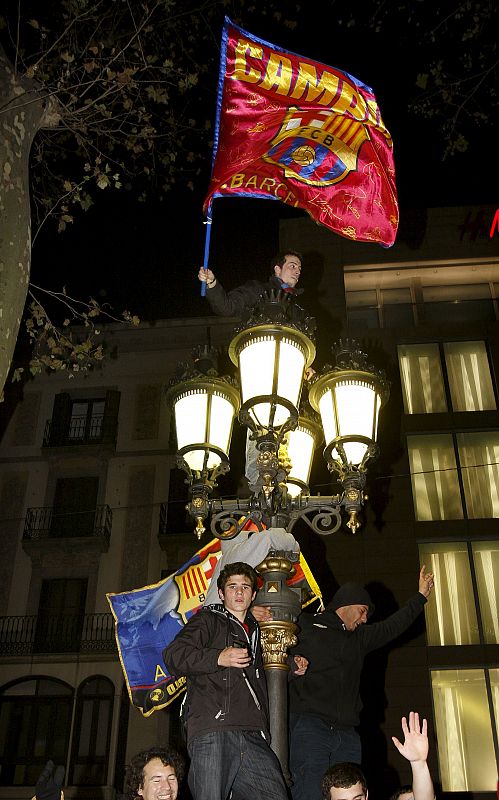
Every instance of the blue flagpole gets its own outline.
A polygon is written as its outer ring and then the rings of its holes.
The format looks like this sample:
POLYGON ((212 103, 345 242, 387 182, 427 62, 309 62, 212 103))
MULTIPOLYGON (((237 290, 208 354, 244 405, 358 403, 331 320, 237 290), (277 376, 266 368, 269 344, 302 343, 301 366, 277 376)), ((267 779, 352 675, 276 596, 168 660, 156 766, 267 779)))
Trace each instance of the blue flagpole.
MULTIPOLYGON (((205 241, 204 258, 203 265, 204 269, 208 269, 211 233, 212 217, 212 204, 210 201, 207 211, 207 217, 204 223, 206 227, 205 241)), ((204 297, 206 296, 206 282, 201 282, 201 296, 204 297)))

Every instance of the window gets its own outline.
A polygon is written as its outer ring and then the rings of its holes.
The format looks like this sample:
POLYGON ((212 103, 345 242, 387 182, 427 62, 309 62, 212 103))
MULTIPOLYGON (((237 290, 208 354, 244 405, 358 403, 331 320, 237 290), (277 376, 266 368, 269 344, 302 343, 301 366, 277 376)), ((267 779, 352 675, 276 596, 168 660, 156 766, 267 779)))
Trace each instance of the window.
POLYGON ((73 701, 73 689, 61 681, 50 678, 39 677, 19 681, 0 690, 0 785, 7 786, 35 785, 41 771, 49 757, 57 764, 65 764, 67 759, 73 701))
POLYGON ((489 431, 474 433, 463 433, 457 434, 457 442, 468 517, 473 518, 499 518, 499 433, 489 431))
POLYGON ((458 411, 477 411, 495 409, 496 405, 488 358, 484 341, 474 341, 472 342, 452 342, 444 343, 444 352, 453 410, 458 411))
POLYGON ((88 579, 61 579, 43 580, 41 590, 34 646, 35 652, 77 652, 80 648, 83 627, 88 579))
POLYGON ((114 686, 106 677, 98 676, 85 680, 79 688, 77 697, 72 760, 70 774, 70 784, 75 785, 105 785, 107 781, 107 772, 112 715, 114 696, 114 686))
POLYGON ((401 376, 405 414, 444 412, 448 410, 445 388, 445 379, 448 383, 452 410, 456 412, 492 410, 496 408, 494 392, 486 348, 483 341, 443 343, 443 351, 437 343, 398 345, 399 368, 401 376))
POLYGON ((96 515, 99 481, 98 476, 83 476, 81 477, 66 477, 57 479, 54 498, 52 519, 50 529, 50 536, 67 538, 74 537, 90 537, 94 535, 94 530, 96 515))
POLYGON ((100 444, 115 444, 116 440, 120 399, 120 392, 113 390, 108 390, 102 398, 72 398, 66 391, 55 395, 52 417, 46 424, 43 443, 44 447, 53 447, 100 444))
POLYGON ((99 439, 102 434, 102 428, 104 416, 105 402, 102 398, 97 400, 76 400, 72 402, 68 438, 73 441, 99 439))
POLYGON ((425 606, 428 644, 433 646, 446 645, 499 644, 499 541, 483 541, 479 542, 467 542, 423 543, 419 545, 420 559, 435 575, 434 599, 425 606))
POLYGON ((398 345, 398 353, 404 403, 405 414, 446 412, 447 408, 438 344, 422 344, 420 345, 398 345))
POLYGON ((499 433, 494 431, 468 433, 424 435, 408 435, 407 440, 415 514, 418 521, 453 519, 463 519, 465 510, 468 519, 499 518, 499 433))
POLYGON ((450 434, 409 436, 407 438, 413 496, 416 517, 417 521, 425 521, 463 518, 463 513, 453 439, 450 434))
POLYGON ((492 728, 495 710, 496 721, 499 686, 497 669, 452 669, 448 670, 432 670, 431 674, 434 712, 438 744, 438 753, 443 791, 495 791, 497 784, 497 764, 495 755, 492 728))
POLYGON ((471 546, 473 555, 472 563, 475 571, 484 640, 487 644, 492 643, 499 643, 499 542, 473 542, 471 546))
POLYGON ((68 684, 56 679, 41 676, 17 681, 0 689, 0 786, 34 786, 48 759, 63 765, 67 764, 68 752, 72 753, 69 775, 66 782, 74 786, 106 785, 107 780, 114 694, 114 684, 104 676, 94 676, 84 681, 80 686, 77 693, 68 684), (71 746, 71 729, 74 740, 71 746), (71 726, 73 715, 75 723, 71 726))

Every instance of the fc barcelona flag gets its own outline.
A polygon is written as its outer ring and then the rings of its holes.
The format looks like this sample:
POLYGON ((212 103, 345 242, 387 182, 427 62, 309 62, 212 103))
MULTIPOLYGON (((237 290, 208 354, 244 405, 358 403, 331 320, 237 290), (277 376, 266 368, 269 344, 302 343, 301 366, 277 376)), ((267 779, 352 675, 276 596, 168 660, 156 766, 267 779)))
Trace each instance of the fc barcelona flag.
POLYGON ((223 30, 212 177, 205 205, 206 212, 214 198, 222 196, 240 196, 279 200, 289 205, 305 209, 315 221, 348 238, 390 246, 395 240, 399 218, 391 137, 384 124, 372 89, 350 74, 286 51, 246 32, 226 18, 223 30))
MULTIPOLYGON (((215 568, 222 555, 220 539, 214 539, 199 551, 182 567, 174 574, 156 584, 120 594, 108 593, 107 598, 114 616, 117 646, 131 702, 145 717, 166 706, 186 689, 186 678, 170 676, 163 661, 162 652, 192 615, 202 606, 215 568)), ((295 565, 295 573, 288 583, 294 586, 304 585, 309 590, 306 605, 322 595, 301 553, 300 563, 295 565)))

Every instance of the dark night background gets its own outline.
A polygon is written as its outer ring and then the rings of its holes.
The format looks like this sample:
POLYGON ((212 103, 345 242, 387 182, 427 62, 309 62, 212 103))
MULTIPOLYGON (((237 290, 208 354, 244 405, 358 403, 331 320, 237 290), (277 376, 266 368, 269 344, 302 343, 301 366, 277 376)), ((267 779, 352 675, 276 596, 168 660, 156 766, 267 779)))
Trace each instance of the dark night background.
MULTIPOLYGON (((426 0, 414 3, 418 15, 409 21, 393 2, 379 33, 375 32, 374 2, 359 6, 355 24, 348 25, 336 3, 323 3, 311 12, 303 8, 295 15, 299 25, 293 29, 262 10, 266 4, 255 3, 256 10, 236 22, 252 33, 282 47, 352 73, 373 88, 385 123, 393 137, 402 227, 407 209, 452 205, 496 204, 497 166, 494 153, 495 134, 492 110, 488 120, 468 126, 469 149, 442 161, 445 144, 438 121, 413 114, 408 106, 416 95, 415 79, 437 56, 458 66, 460 57, 459 33, 449 40, 444 36, 431 45, 427 32, 437 26, 433 5, 426 0)), ((196 275, 204 253, 203 199, 209 180, 211 149, 201 141, 200 148, 206 152, 203 170, 190 190, 180 174, 176 188, 161 203, 152 194, 146 202, 138 202, 133 192, 109 190, 99 192, 91 209, 79 215, 64 233, 58 234, 49 221, 40 232, 33 249, 33 283, 55 290, 65 285, 69 293, 85 299, 90 295, 110 303, 118 314, 125 307, 143 319, 204 315, 208 308, 200 296, 196 275)), ((270 259, 277 249, 279 219, 305 215, 278 202, 224 198, 215 201, 210 264, 227 288, 254 276, 266 276, 270 259)), ((207 118, 214 119, 222 16, 220 12, 220 29, 213 32, 213 46, 200 55, 210 63, 210 71, 196 98, 207 118)), ((457 4, 443 4, 438 19, 443 19, 457 4)), ((479 38, 473 46, 480 48, 479 38)))

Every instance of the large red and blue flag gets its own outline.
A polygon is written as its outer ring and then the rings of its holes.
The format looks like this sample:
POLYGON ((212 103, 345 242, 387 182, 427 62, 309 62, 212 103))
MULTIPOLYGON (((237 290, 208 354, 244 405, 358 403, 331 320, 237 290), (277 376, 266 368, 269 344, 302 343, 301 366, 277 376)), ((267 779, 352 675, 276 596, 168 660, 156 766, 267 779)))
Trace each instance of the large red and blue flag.
MULTIPOLYGON (((123 593, 108 593, 107 597, 115 622, 115 629, 118 651, 131 703, 146 717, 168 705, 186 690, 186 677, 174 677, 169 674, 162 657, 163 650, 172 641, 183 626, 203 605, 217 562, 222 556, 220 539, 213 539, 176 572, 158 583, 123 593)), ((288 583, 293 586, 303 586, 309 589, 305 605, 321 597, 321 593, 303 556, 300 553, 300 563, 295 565, 295 572, 288 583)))
POLYGON ((241 29, 226 18, 223 28, 212 177, 204 206, 207 212, 214 198, 224 196, 240 196, 279 200, 289 205, 305 209, 315 221, 350 239, 392 245, 395 240, 399 217, 395 179, 392 139, 384 124, 372 89, 350 74, 284 50, 241 29))

